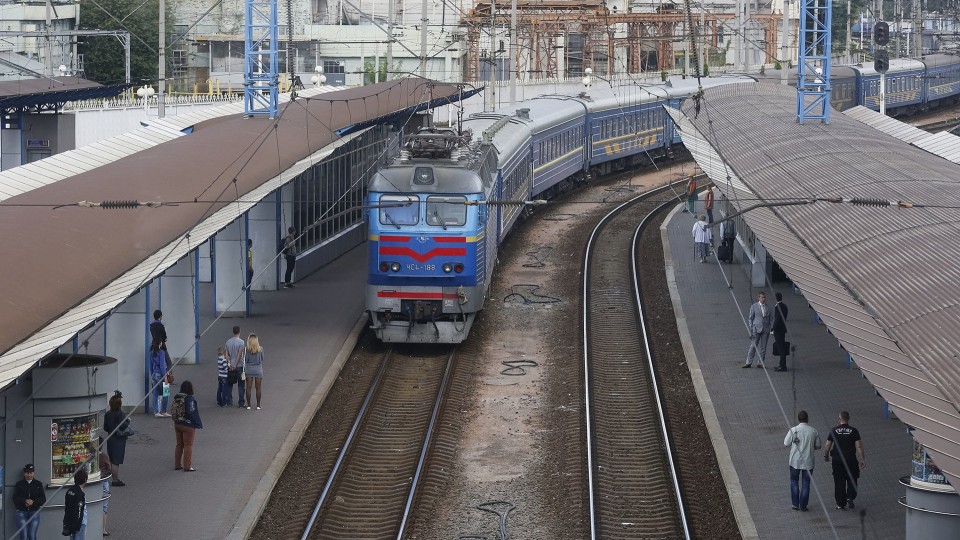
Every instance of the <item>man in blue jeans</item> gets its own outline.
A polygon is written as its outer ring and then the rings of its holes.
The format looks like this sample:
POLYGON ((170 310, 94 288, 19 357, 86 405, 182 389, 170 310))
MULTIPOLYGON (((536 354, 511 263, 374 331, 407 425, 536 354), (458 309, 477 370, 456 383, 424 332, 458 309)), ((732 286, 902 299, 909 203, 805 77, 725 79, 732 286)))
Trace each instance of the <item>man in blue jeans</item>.
MULTIPOLYGON (((242 376, 243 370, 243 363, 246 347, 244 340, 240 337, 241 331, 240 326, 233 326, 233 337, 227 340, 225 344, 226 353, 226 357, 228 361, 228 371, 235 371, 237 374, 238 396, 239 408, 245 407, 245 381, 242 376)), ((227 402, 224 406, 232 406, 232 384, 227 394, 227 402)))
POLYGON ((27 464, 23 469, 23 479, 16 483, 14 489, 14 503, 16 510, 16 522, 20 540, 37 540, 37 533, 40 522, 40 509, 46 502, 45 490, 43 484, 35 478, 34 464, 27 464))
POLYGON ((814 469, 815 462, 814 451, 821 448, 821 442, 817 430, 808 425, 808 413, 802 410, 798 414, 798 425, 790 429, 784 438, 784 446, 790 448, 789 461, 790 471, 792 510, 807 511, 810 487, 810 475, 814 469))

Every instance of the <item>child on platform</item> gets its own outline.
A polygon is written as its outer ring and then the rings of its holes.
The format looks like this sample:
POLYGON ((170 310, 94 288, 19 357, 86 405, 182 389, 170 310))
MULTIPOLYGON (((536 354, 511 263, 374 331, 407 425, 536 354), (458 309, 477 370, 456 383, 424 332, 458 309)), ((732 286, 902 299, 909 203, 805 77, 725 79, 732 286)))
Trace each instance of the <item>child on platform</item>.
POLYGON ((228 383, 228 361, 225 356, 225 348, 222 346, 218 348, 218 358, 217 362, 218 372, 217 394, 216 398, 218 406, 222 407, 226 406, 230 398, 230 387, 228 383))

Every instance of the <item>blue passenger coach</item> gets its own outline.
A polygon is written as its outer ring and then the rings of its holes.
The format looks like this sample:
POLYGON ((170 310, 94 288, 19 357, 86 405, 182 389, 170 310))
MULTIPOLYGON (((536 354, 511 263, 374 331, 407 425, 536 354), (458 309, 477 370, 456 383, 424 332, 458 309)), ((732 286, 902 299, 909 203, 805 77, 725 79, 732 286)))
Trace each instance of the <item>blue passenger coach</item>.
MULTIPOLYGON (((575 96, 548 95, 528 100, 495 113, 479 113, 463 121, 461 129, 428 128, 408 137, 399 158, 376 173, 368 187, 369 221, 369 277, 365 300, 373 331, 384 342, 455 343, 465 340, 476 315, 485 305, 500 244, 518 222, 524 206, 549 197, 592 176, 651 162, 677 144, 674 127, 663 107, 675 106, 698 90, 695 84, 640 86, 630 83, 620 87, 595 88, 575 96)), ((751 81, 745 78, 704 79, 704 86, 751 81)))

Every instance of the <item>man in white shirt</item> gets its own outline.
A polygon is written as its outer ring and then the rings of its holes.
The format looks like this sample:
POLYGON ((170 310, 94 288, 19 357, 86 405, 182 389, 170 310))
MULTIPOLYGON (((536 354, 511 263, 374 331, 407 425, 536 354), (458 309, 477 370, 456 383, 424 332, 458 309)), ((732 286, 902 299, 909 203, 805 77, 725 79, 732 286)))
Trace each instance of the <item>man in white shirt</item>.
POLYGON ((712 238, 712 232, 707 223, 706 216, 700 215, 699 220, 694 223, 692 231, 696 247, 696 255, 700 260, 701 263, 705 262, 708 254, 712 238))
POLYGON ((790 429, 784 438, 784 446, 790 448, 789 461, 791 484, 791 497, 793 510, 807 511, 810 488, 810 475, 814 469, 815 463, 814 452, 821 448, 821 441, 817 430, 808 425, 808 413, 802 410, 798 414, 798 425, 790 429))

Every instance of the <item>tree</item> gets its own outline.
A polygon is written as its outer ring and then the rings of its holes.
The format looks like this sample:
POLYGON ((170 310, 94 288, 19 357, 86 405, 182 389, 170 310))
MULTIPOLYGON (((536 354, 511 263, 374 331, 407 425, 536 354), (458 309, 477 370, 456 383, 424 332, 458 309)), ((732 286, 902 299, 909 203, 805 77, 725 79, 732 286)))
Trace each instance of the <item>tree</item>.
MULTIPOLYGON (((159 0, 149 0, 144 4, 136 0, 100 0, 94 1, 80 0, 80 30, 125 30, 131 33, 131 80, 154 84, 158 77, 158 60, 159 0), (123 20, 122 26, 116 20, 123 20)), ((125 81, 124 49, 121 42, 114 36, 84 36, 79 38, 78 52, 82 55, 85 78, 102 83, 116 83, 125 81)), ((168 0, 166 4, 166 17, 168 30, 174 20, 173 2, 168 0)), ((167 59, 169 63, 170 55, 168 49, 167 59)), ((170 43, 169 34, 166 43, 170 43)))

